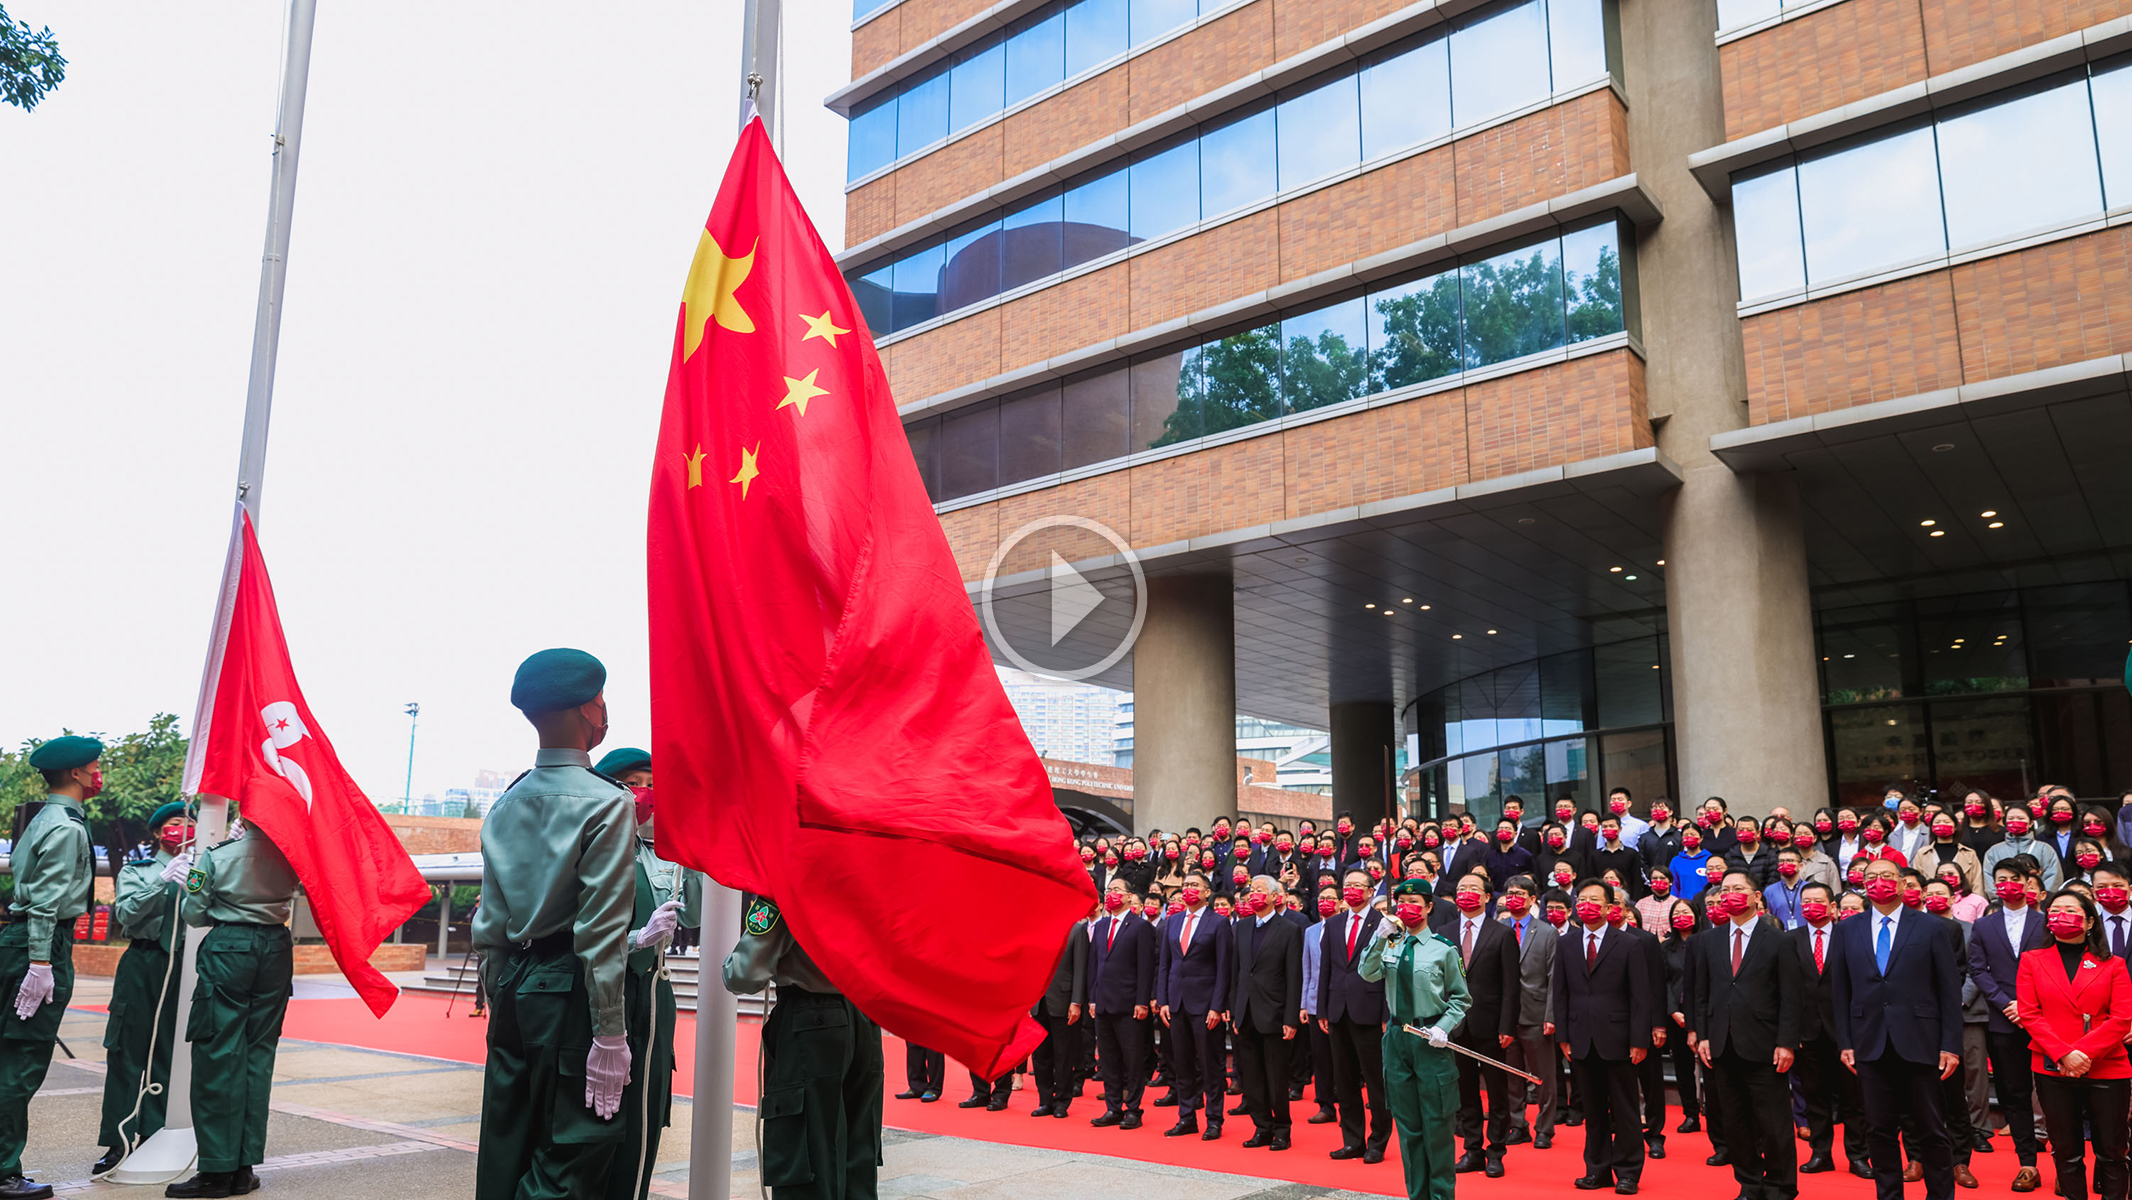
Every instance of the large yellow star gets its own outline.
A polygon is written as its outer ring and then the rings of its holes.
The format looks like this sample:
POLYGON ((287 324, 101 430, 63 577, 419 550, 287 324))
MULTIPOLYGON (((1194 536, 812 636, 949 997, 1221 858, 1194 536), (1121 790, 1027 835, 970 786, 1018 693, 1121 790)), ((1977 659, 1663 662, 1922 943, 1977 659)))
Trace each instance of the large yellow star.
POLYGON ((687 468, 687 479, 686 488, 693 488, 701 486, 702 482, 701 473, 701 465, 705 455, 699 443, 692 455, 683 455, 687 468))
POLYGON ((707 322, 715 320, 720 327, 738 333, 752 333, 756 327, 733 293, 749 277, 755 255, 754 245, 745 256, 729 258, 707 230, 701 234, 684 292, 684 362, 693 355, 702 342, 707 322))
POLYGON ((729 482, 738 484, 742 487, 743 499, 747 499, 749 484, 761 474, 757 466, 757 457, 760 447, 759 441, 755 449, 741 448, 741 464, 737 473, 729 482))
POLYGON ((788 389, 787 395, 776 407, 780 409, 789 405, 797 405, 802 416, 806 415, 808 401, 816 397, 828 394, 827 390, 816 386, 816 380, 819 374, 819 367, 802 378, 783 377, 788 389))
POLYGON ((802 341, 819 337, 827 340, 832 347, 836 347, 836 336, 852 331, 835 326, 831 320, 831 313, 826 311, 819 317, 809 316, 803 313, 799 317, 808 325, 808 332, 802 337, 802 341))

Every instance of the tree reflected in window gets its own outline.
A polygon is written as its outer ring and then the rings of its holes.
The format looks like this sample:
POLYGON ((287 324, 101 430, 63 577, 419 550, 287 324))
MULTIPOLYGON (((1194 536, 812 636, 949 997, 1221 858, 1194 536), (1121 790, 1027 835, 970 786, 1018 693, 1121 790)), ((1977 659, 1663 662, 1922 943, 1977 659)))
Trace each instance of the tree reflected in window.
POLYGON ((1372 391, 1386 391, 1443 377, 1461 369, 1460 336, 1460 298, 1457 272, 1449 271, 1373 298, 1370 362, 1372 391))

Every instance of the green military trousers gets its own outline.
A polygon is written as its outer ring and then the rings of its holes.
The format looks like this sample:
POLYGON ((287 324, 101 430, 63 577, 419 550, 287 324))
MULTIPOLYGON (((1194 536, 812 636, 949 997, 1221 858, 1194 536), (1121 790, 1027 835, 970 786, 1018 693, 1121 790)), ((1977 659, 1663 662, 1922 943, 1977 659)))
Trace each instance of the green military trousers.
POLYGON ((764 1027, 761 1043, 765 1084, 760 1100, 762 1183, 774 1189, 774 1200, 875 1200, 881 1153, 883 1063, 879 1028, 840 994, 818 994, 780 985, 777 1002, 764 1027))
POLYGON ((1453 1050, 1430 1047, 1425 1039, 1403 1031, 1396 1020, 1382 1041, 1386 1098, 1398 1132, 1409 1200, 1454 1200, 1456 1147, 1453 1127, 1458 1106, 1457 1073, 1453 1050))
POLYGON ((21 1155, 27 1138, 29 1101, 45 1078, 74 982, 72 959, 73 924, 71 920, 57 923, 49 953, 55 988, 49 1000, 27 1022, 15 1017, 14 999, 30 963, 26 922, 18 921, 0 930, 0 1177, 21 1174, 21 1155))
POLYGON ((476 1200, 579 1200, 603 1194, 626 1128, 619 1114, 603 1122, 586 1104, 585 1068, 593 1037, 589 999, 580 962, 566 932, 528 948, 483 952, 484 979, 489 998, 488 1044, 475 1192, 476 1200))
POLYGON ((625 1130, 611 1167, 606 1193, 610 1200, 644 1200, 656 1165, 661 1132, 670 1124, 677 1008, 672 983, 659 968, 648 974, 632 969, 625 979, 627 1035, 631 1053, 631 1072, 619 1113, 625 1130))
POLYGON ((167 1090, 173 1050, 179 981, 173 956, 159 939, 133 938, 116 969, 104 1042, 107 1068, 99 1142, 103 1148, 133 1148, 163 1128, 167 1107, 167 1090))
POLYGON ((287 927, 232 923, 214 925, 201 939, 196 961, 197 981, 186 1036, 192 1047, 191 1105, 201 1172, 227 1172, 262 1163, 274 1063, 293 980, 293 942, 287 927))

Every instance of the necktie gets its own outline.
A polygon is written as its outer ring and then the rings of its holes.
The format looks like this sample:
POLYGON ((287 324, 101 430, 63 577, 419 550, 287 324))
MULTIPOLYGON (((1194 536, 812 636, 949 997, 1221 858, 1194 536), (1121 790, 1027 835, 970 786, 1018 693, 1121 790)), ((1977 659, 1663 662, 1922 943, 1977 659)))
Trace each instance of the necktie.
POLYGON ((2113 955, 2121 957, 2125 956, 2125 937, 2124 924, 2125 918, 2121 916, 2113 916, 2111 920, 2112 924, 2112 937, 2111 942, 2113 955))
POLYGON ((1891 945, 1893 917, 1884 915, 1875 943, 1876 967, 1884 975, 1888 961, 1891 945))
POLYGON ((1746 935, 1745 931, 1736 928, 1731 960, 1731 966, 1732 974, 1736 977, 1739 971, 1743 953, 1746 935))
POLYGON ((1475 922, 1469 919, 1466 923, 1462 944, 1462 962, 1469 965, 1472 953, 1475 934, 1475 922))
POLYGON ((1525 920, 1520 919, 1514 923, 1514 927, 1516 939, 1521 949, 1522 949, 1526 924, 1525 920))
POLYGON ((1354 959, 1359 930, 1362 924, 1362 918, 1360 914, 1350 913, 1347 919, 1347 960, 1352 965, 1354 959))
POLYGON ((1824 931, 1816 928, 1814 936, 1814 958, 1817 974, 1823 971, 1825 966, 1824 931))
POLYGON ((1587 944, 1586 965, 1588 974, 1595 968, 1598 953, 1599 935, 1595 932, 1587 932, 1587 944))
POLYGON ((1180 946, 1180 952, 1188 954, 1197 915, 1196 913, 1188 913, 1183 929, 1180 946))
POLYGON ((1119 928, 1122 924, 1122 920, 1113 918, 1106 942, 1107 955, 1114 946, 1119 928))

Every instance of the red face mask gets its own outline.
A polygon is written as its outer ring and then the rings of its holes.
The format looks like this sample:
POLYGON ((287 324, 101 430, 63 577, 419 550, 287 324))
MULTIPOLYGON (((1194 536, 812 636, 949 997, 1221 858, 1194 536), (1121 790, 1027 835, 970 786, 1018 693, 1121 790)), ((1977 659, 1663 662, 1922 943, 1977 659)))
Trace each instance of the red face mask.
POLYGON ((1405 836, 1401 836, 1395 840, 1395 847, 1401 851, 1405 851, 1411 848, 1413 843, 1412 838, 1405 836))
POLYGON ((1820 834, 1825 836, 1830 832, 1833 827, 1829 819, 1825 818, 1817 818, 1813 823, 1815 830, 1820 834))
POLYGON ((1269 901, 1263 893, 1251 893, 1240 900, 1239 905, 1242 911, 1250 915, 1256 916, 1267 909, 1269 901))
POLYGON ((1237 870, 1232 876, 1234 882, 1239 885, 1248 884, 1250 876, 1248 870, 1237 870))
POLYGON ((1574 878, 1574 871, 1560 871, 1555 873, 1554 878, 1558 887, 1567 888, 1572 882, 1574 878))
POLYGON ((1879 905, 1891 902, 1901 895, 1902 890, 1898 880, 1882 877, 1869 880, 1865 886, 1865 892, 1868 898, 1879 905))
POLYGON ((1855 818, 1845 817, 1837 823, 1838 829, 1845 833, 1850 833, 1854 831, 1858 828, 1858 823, 1855 818))
POLYGON ((1437 848, 1440 844, 1440 839, 1438 835, 1432 832, 1424 836, 1423 843, 1425 848, 1437 848))
POLYGON ((1484 901, 1480 892, 1463 890, 1455 894, 1455 905, 1461 910, 1468 913, 1480 911, 1484 906, 1484 901))
POLYGON ((1662 807, 1653 807, 1651 814, 1651 818, 1654 823, 1664 823, 1670 820, 1670 811, 1662 807))
POLYGON ((1863 870, 1848 873, 1847 878, 1849 886, 1855 889, 1862 887, 1865 878, 1863 870))
POLYGON ((1694 824, 1699 827, 1704 828, 1709 828, 1713 821, 1712 814, 1706 811, 1698 813, 1694 819, 1694 824))
POLYGON ((1528 911, 1530 904, 1529 898, 1519 893, 1507 893, 1501 902, 1501 907, 1514 916, 1522 916, 1528 911))
POLYGON ((1779 863, 1777 869, 1780 875, 1787 879, 1796 877, 1799 871, 1799 865, 1794 862, 1779 863))
POLYGON ((1106 910, 1114 913, 1122 911, 1125 906, 1125 897, 1120 893, 1106 893, 1104 904, 1106 910))
POLYGON ((1680 911, 1672 915, 1671 923, 1676 930, 1686 931, 1692 929, 1695 923, 1695 918, 1692 912, 1680 911))
POLYGON ((1554 833, 1547 837, 1547 844, 1551 849, 1560 850, 1565 844, 1565 838, 1559 833, 1554 833))
POLYGON ((1365 869, 1367 873, 1373 880, 1380 879, 1384 873, 1384 869, 1381 864, 1371 861, 1365 869))
POLYGON ((1202 889, 1197 885, 1186 885, 1181 890, 1181 898, 1183 903, 1189 906, 1201 903, 1203 895, 1202 889))
POLYGON ((1200 860, 1202 868, 1210 868, 1214 866, 1216 862, 1216 857, 1211 853, 1203 853, 1200 860))
POLYGON ((1724 865, 1722 860, 1712 860, 1706 871, 1706 878, 1712 885, 1721 882, 1724 872, 1724 865))
POLYGON ((1569 913, 1565 910, 1558 907, 1549 909, 1545 914, 1545 919, 1558 930, 1567 925, 1569 918, 1569 913))
POLYGON ((2103 836, 2105 831, 2104 826, 2096 822, 2089 822, 2084 827, 2084 831, 2088 836, 2099 838, 2103 836))
POLYGON ((1702 843, 1702 838, 1693 834, 1689 834, 1684 836, 1682 844, 1686 850, 1693 851, 1699 849, 1702 843))
POLYGON ((1318 902, 1318 911, 1322 917, 1328 918, 1336 914, 1339 908, 1338 902, 1329 897, 1323 897, 1318 902))
POLYGON ((1351 833, 1353 827, 1351 822, 1345 821, 1337 822, 1336 828, 1339 833, 1343 835, 1351 833))
POLYGON ((1922 900, 1922 889, 1914 884, 1905 884, 1902 889, 1903 903, 1908 907, 1914 908, 1919 906, 1922 900))
POLYGON ((1742 845, 1753 846, 1759 841, 1759 833, 1751 829, 1741 829, 1736 832, 1737 839, 1742 845))
POLYGON ((1753 906, 1754 898, 1747 893, 1729 892, 1720 896, 1720 906, 1728 916, 1738 916, 1750 910, 1753 906))
POLYGON ((1620 905, 1610 903, 1606 909, 1606 918, 1609 924, 1618 925, 1622 923, 1625 918, 1626 910, 1620 905))
POLYGON ((1427 917, 1427 908, 1419 903, 1403 902, 1394 907, 1394 915, 1401 924, 1411 930, 1419 930, 1425 924, 1427 917))
POLYGON ((1837 914, 1837 921, 1857 916, 1864 910, 1854 909, 1852 910, 1842 911, 1837 914))
POLYGON ((1250 840, 1254 843, 1259 844, 1263 844, 1269 840, 1269 836, 1262 832, 1258 832, 1251 835, 1250 840))
POLYGON ((2005 824, 2008 833, 2017 836, 2024 835, 2030 830, 2030 823, 2028 819, 2023 817, 2008 818, 2005 824))
POLYGON ((1151 902, 1143 905, 1143 914, 1147 919, 1152 920, 1162 913, 1162 905, 1158 902, 1151 902))
POLYGON ((631 785, 630 790, 633 796, 635 815, 638 824, 642 825, 652 820, 654 811, 654 802, 652 788, 631 785))
POLYGON ((1085 848, 1080 851, 1080 857, 1084 863, 1092 863, 1095 859, 1096 855, 1092 849, 1085 848))
POLYGON ((1511 830, 1499 830, 1497 834, 1497 840, 1503 844, 1508 845, 1514 841, 1516 836, 1515 831, 1511 830))
POLYGON ((1116 866, 1119 860, 1118 856, 1114 853, 1108 853, 1104 855, 1103 862, 1108 866, 1116 866))
POLYGON ((1967 803, 1964 807, 1965 814, 1971 818, 1982 818, 1986 812, 1986 806, 1981 803, 1967 803))
POLYGON ((1179 859, 1180 855, 1180 851, 1175 848, 1170 848, 1165 850, 1165 855, 1168 860, 1174 861, 1179 859))
POLYGON ((1914 810, 1906 810, 1898 813, 1898 819, 1907 826, 1916 826, 1921 818, 1921 813, 1914 810))
POLYGON ((1671 891, 1671 882, 1663 878, 1653 878, 1650 882, 1651 889, 1654 894, 1663 897, 1671 891))
POLYGON ((1952 821, 1936 821, 1931 828, 1935 838, 1951 838, 1956 830, 1952 821))
POLYGON ((2084 936, 2086 928, 2084 916, 2068 913, 2054 913, 2049 916, 2047 923, 2053 935, 2060 939, 2069 941, 2084 936))
POLYGON ((1951 898, 1935 894, 1926 897, 1924 901, 1925 911, 1936 914, 1944 914, 1951 910, 1952 903, 1951 898))
POLYGON ((1569 823, 1576 813, 1572 806, 1561 806, 1556 809, 1556 818, 1558 822, 1565 824, 1569 823))
POLYGON ((158 834, 158 842, 174 854, 191 838, 192 832, 189 824, 182 820, 167 821, 158 834))
POLYGON ((2123 886, 2107 885, 2095 889, 2096 897, 2102 907, 2113 914, 2122 912, 2132 900, 2132 892, 2123 886))
POLYGON ((1609 811, 1616 815, 1621 815, 1627 812, 1629 805, 1625 800, 1614 799, 1609 801, 1609 811))
POLYGON ((1803 904, 1801 910, 1806 919, 1812 922, 1818 923, 1826 921, 1829 915, 1829 904, 1824 901, 1808 901, 1803 904))
POLYGON ((1342 898, 1347 905, 1358 908, 1367 902, 1371 894, 1369 889, 1358 886, 1346 886, 1342 892, 1342 898))
POLYGON ((1580 922, 1588 925, 1596 923, 1602 920, 1605 914, 1605 908, 1600 902, 1591 900, 1578 900, 1575 909, 1577 918, 1580 922))
POLYGON ((1794 834, 1793 844, 1802 849, 1810 847, 1814 844, 1815 838, 1811 830, 1801 829, 1794 834))
POLYGON ((1884 833, 1878 826, 1866 828, 1862 836, 1864 841, 1870 844, 1878 844, 1883 841, 1884 833))
POLYGON ((2092 869, 2101 863, 2101 856, 2093 851, 2087 851, 2076 855, 2076 862, 2083 869, 2092 869))
POLYGON ((1137 861, 1143 857, 1143 851, 1137 847, 1130 847, 1125 850, 1125 858, 1130 861, 1137 861))
POLYGON ((2025 885, 2022 881, 2012 879, 1998 881, 1995 885, 1995 892, 2002 901, 2009 903, 2025 903, 2026 892, 2025 885))
POLYGON ((1293 849, 1293 844, 1285 839, 1276 843, 1277 850, 1283 853, 1288 852, 1293 849))

